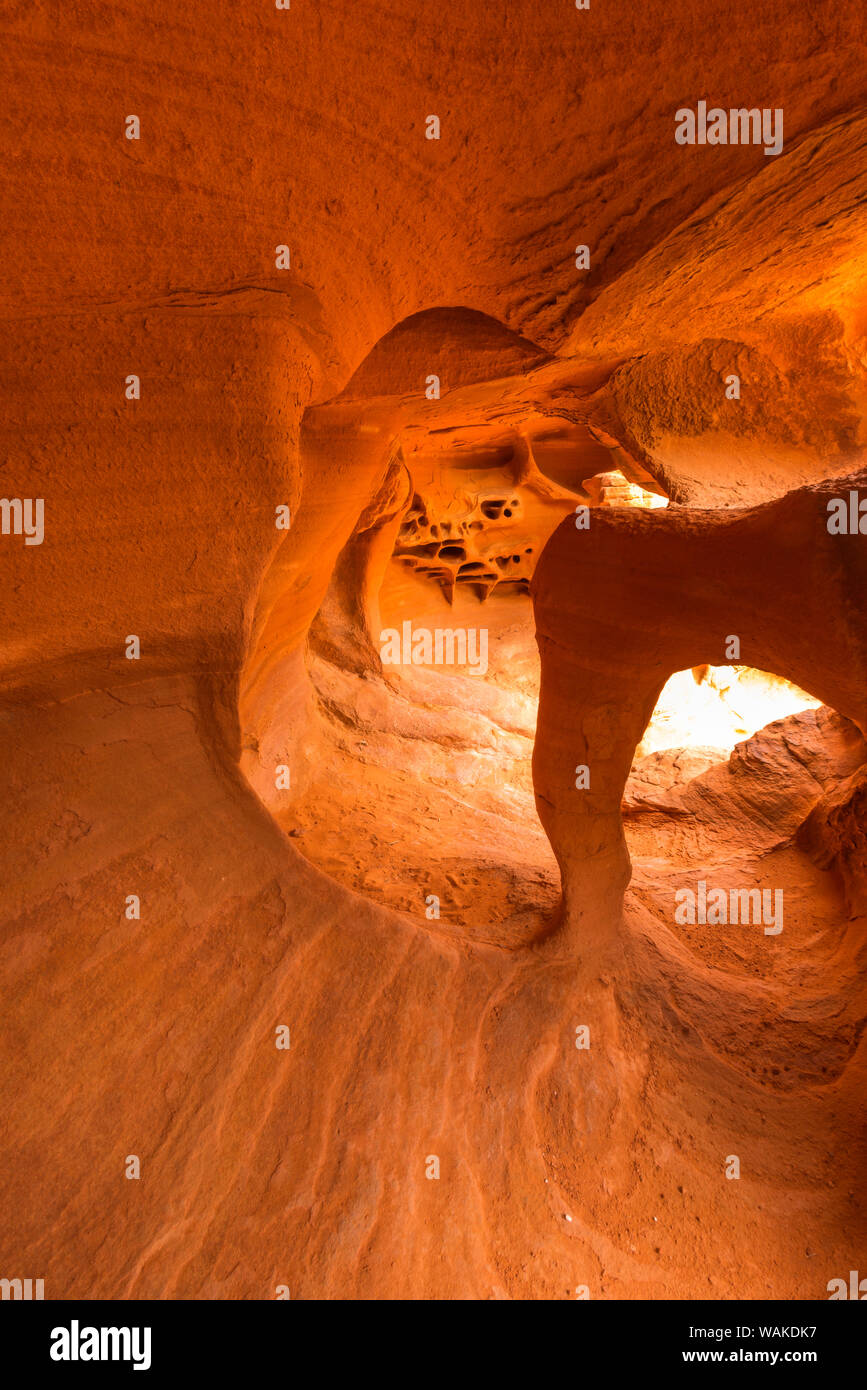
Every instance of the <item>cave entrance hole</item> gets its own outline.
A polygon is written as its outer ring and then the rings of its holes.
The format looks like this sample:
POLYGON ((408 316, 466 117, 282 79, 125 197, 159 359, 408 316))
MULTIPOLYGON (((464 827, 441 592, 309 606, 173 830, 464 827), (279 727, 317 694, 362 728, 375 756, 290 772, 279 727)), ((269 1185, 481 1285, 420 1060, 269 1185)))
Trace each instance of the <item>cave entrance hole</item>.
MULTIPOLYGON (((774 673, 738 665, 702 666, 674 673, 665 684, 633 761, 620 806, 632 873, 628 894, 673 934, 703 968, 724 971, 725 989, 760 978, 791 1007, 793 1000, 813 1001, 828 960, 856 948, 849 934, 844 887, 810 829, 816 812, 833 800, 867 759, 867 745, 857 725, 811 694, 774 673), (689 918, 677 905, 693 899, 722 900, 721 916, 689 918), (752 916, 726 915, 726 903, 752 903, 752 916), (821 965, 804 973, 818 942, 821 965), (761 896, 763 916, 758 918, 754 905, 761 896), (785 931, 785 949, 774 947, 785 931), (773 901, 773 920, 766 915, 773 901)), ((803 1048, 800 1030, 795 1025, 788 1031, 793 1054, 803 1048)), ((760 1062, 749 1070, 768 1074, 760 1062)))

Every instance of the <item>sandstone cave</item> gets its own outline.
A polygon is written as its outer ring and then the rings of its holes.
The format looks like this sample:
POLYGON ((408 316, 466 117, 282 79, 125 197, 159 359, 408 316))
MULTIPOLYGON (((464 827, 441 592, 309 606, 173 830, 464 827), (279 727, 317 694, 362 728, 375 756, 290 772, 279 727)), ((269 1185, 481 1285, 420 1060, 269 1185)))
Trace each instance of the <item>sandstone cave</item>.
POLYGON ((643 5, 628 23, 601 5, 564 15, 521 2, 507 14, 447 6, 435 23, 401 0, 381 15, 378 41, 353 6, 240 7, 231 20, 157 3, 63 17, 66 44, 52 47, 50 6, 11 6, 5 60, 21 99, 8 112, 4 381, 2 710, 4 855, 0 1273, 44 1275, 47 1297, 140 1300, 369 1299, 813 1300, 865 1261, 867 625, 867 138, 862 20, 833 6, 734 5, 731 43, 716 42, 713 15, 694 4, 643 5), (675 114, 709 92, 786 114, 777 147, 676 140, 675 114), (37 540, 22 500, 44 501, 44 534, 37 540), (64 90, 62 135, 46 117, 64 90))

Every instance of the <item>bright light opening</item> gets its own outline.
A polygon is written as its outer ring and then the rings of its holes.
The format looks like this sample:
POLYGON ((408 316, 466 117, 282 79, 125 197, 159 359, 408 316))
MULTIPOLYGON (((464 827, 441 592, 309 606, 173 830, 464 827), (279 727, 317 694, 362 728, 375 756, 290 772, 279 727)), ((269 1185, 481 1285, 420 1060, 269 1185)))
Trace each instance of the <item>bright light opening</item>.
POLYGON ((728 756, 737 744, 772 722, 803 710, 820 707, 821 702, 782 678, 745 666, 700 666, 675 673, 665 685, 636 756, 643 757, 658 751, 694 747, 717 749, 728 756))

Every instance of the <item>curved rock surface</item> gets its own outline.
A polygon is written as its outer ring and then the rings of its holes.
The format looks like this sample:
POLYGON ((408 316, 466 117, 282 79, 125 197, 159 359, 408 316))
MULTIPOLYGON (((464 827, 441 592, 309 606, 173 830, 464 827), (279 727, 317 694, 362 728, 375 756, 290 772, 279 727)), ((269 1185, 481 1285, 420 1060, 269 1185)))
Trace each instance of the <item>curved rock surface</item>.
POLYGON ((718 13, 682 0, 635 9, 393 4, 372 18, 358 5, 77 7, 11 0, 2 24, 4 196, 0 355, 4 393, 0 752, 9 782, 2 808, 0 1274, 40 1273, 48 1298, 308 1298, 825 1298, 828 1280, 864 1263, 864 1197, 867 572, 857 499, 865 497, 865 17, 854 8, 733 0, 721 43, 718 13), (704 99, 785 111, 784 150, 677 145, 674 112, 704 99), (774 917, 712 925, 675 910, 699 886, 771 901, 774 917), (477 660, 427 661, 423 634, 473 633, 477 660), (779 716, 751 725, 726 668, 738 667, 779 716), (44 537, 27 545, 13 502, 44 502, 44 537), (855 531, 831 532, 827 504, 839 498, 855 531), (388 661, 384 632, 399 633, 401 660, 388 661))

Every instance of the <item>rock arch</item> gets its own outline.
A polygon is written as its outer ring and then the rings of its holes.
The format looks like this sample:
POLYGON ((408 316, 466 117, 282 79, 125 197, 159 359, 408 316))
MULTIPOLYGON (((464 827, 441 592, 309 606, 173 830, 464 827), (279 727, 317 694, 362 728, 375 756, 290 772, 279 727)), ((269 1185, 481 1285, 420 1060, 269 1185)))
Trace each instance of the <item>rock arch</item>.
POLYGON ((742 661, 793 681, 867 730, 867 556, 862 537, 828 534, 828 501, 867 483, 865 472, 800 490, 755 508, 718 512, 677 508, 662 512, 611 511, 594 514, 590 530, 581 533, 565 521, 548 543, 532 586, 542 667, 542 681, 534 773, 539 811, 561 865, 569 923, 590 924, 606 916, 621 898, 629 878, 629 863, 619 806, 633 756, 665 681, 676 671, 703 663, 726 665, 726 637, 738 636, 742 661), (591 766, 591 788, 577 792, 571 771, 577 763, 591 766))

